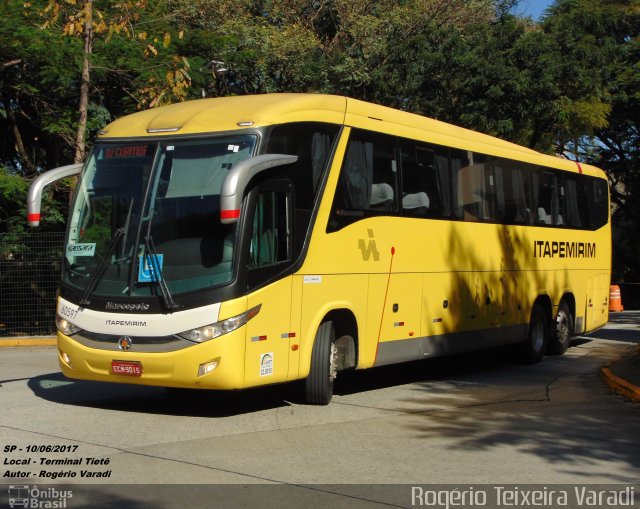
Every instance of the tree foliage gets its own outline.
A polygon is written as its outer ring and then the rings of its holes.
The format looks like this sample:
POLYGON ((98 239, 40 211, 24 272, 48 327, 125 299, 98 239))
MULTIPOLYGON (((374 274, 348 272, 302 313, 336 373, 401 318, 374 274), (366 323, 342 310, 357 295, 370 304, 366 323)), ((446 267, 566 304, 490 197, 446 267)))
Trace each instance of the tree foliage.
POLYGON ((351 96, 422 114, 492 134, 543 151, 586 160, 604 168, 611 177, 616 223, 631 233, 616 252, 616 276, 640 280, 639 265, 630 254, 638 251, 640 209, 635 205, 640 192, 638 160, 639 53, 638 26, 640 0, 556 0, 541 22, 511 15, 516 0, 104 0, 30 0, 1 3, 0 50, 0 127, 7 135, 0 139, 0 165, 7 168, 5 176, 30 179, 39 172, 74 160, 80 138, 90 140, 107 121, 138 109, 194 98, 269 92, 319 92, 351 96), (83 128, 82 109, 86 110, 86 124, 83 128))
POLYGON ((560 121, 554 134, 560 152, 586 160, 604 169, 610 177, 613 208, 614 246, 613 279, 640 282, 640 265, 637 254, 640 250, 640 208, 637 203, 640 193, 640 3, 636 0, 564 0, 555 2, 542 26, 554 38, 564 57, 560 65, 561 73, 558 81, 561 92, 561 107, 558 114, 560 121))

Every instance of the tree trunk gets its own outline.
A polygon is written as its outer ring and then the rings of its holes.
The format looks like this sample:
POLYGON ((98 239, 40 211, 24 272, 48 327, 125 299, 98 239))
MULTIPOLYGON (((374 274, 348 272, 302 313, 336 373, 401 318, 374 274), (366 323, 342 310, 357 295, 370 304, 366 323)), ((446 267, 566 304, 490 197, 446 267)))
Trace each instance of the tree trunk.
POLYGON ((12 99, 5 96, 4 101, 6 105, 5 112, 13 133, 15 141, 15 146, 22 165, 24 169, 24 176, 28 178, 32 177, 35 173, 35 168, 33 163, 26 150, 20 130, 12 108, 12 99))
POLYGON ((87 123, 89 98, 90 76, 90 58, 92 51, 93 27, 93 0, 86 0, 85 9, 84 53, 83 56, 83 66, 81 80, 79 107, 79 120, 75 146, 74 162, 79 163, 83 162, 85 155, 86 148, 85 135, 87 123))

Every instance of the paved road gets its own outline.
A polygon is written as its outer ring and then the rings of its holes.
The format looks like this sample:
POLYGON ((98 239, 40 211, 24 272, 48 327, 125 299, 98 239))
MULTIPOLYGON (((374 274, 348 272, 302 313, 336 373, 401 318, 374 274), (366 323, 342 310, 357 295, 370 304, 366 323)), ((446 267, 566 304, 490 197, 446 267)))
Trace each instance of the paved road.
MULTIPOLYGON (((163 389, 64 380, 58 369, 54 348, 0 348, 0 455, 5 484, 92 483, 99 486, 127 484, 236 484, 333 485, 318 491, 317 498, 340 490, 335 484, 469 485, 502 483, 533 484, 637 483, 640 478, 640 406, 614 395, 603 385, 598 369, 640 340, 640 313, 628 312, 614 315, 609 326, 576 342, 563 357, 546 357, 542 363, 530 367, 512 363, 507 351, 481 353, 350 373, 339 377, 333 402, 327 408, 302 405, 299 386, 295 384, 234 393, 170 392, 163 389)), ((129 507, 147 507, 143 500, 163 492, 146 487, 119 501, 139 501, 129 507)), ((368 493, 342 501, 352 508, 354 500, 378 500, 385 495, 368 493)), ((284 494, 259 493, 270 502, 284 494)))

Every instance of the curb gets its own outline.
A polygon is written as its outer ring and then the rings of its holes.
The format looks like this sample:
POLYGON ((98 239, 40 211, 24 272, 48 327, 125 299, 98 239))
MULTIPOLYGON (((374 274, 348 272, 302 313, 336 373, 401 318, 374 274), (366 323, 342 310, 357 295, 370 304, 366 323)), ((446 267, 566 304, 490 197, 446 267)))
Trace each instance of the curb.
POLYGON ((22 347, 45 346, 54 346, 58 343, 56 337, 24 337, 22 338, 0 338, 0 348, 5 347, 22 347))
POLYGON ((640 402, 640 388, 616 375, 611 371, 610 366, 614 363, 601 368, 601 374, 606 384, 613 390, 619 394, 636 401, 640 402))

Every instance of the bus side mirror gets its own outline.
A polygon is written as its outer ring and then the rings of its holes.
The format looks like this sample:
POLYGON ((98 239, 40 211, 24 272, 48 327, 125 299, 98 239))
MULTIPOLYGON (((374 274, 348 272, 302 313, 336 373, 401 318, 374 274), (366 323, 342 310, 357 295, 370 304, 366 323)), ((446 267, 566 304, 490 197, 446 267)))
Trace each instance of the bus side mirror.
POLYGON ((260 172, 280 166, 294 163, 298 160, 298 156, 278 154, 266 154, 249 158, 236 163, 223 181, 220 198, 220 219, 223 224, 233 224, 238 222, 240 215, 241 204, 245 189, 252 178, 260 172))
POLYGON ((77 164, 67 165, 50 170, 37 177, 32 183, 28 191, 27 204, 27 218, 29 226, 39 226, 41 215, 41 208, 42 194, 44 187, 53 182, 66 177, 80 174, 83 164, 79 163, 77 164))

